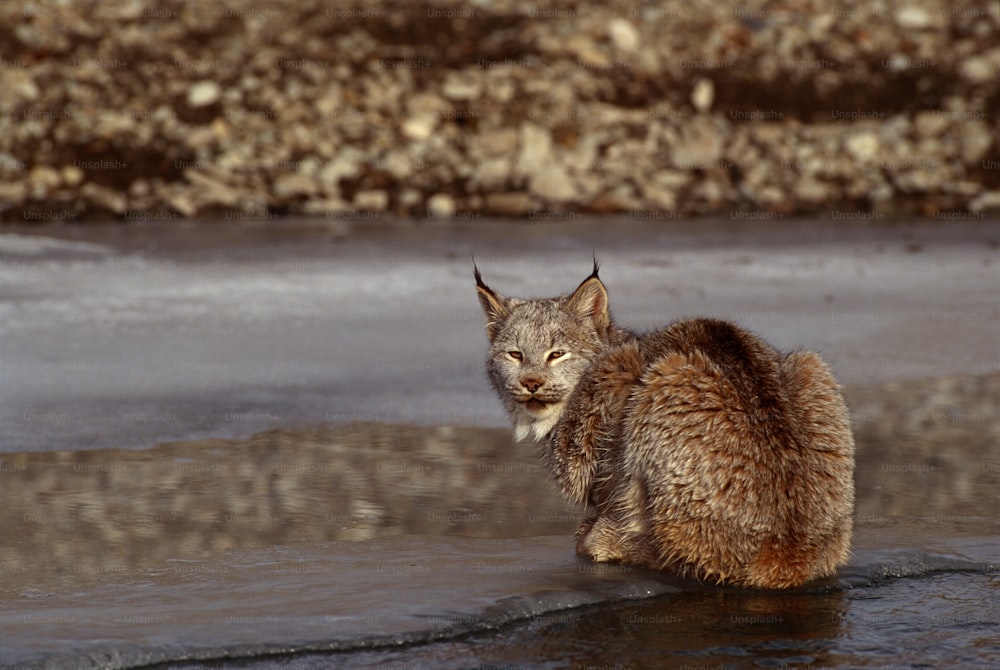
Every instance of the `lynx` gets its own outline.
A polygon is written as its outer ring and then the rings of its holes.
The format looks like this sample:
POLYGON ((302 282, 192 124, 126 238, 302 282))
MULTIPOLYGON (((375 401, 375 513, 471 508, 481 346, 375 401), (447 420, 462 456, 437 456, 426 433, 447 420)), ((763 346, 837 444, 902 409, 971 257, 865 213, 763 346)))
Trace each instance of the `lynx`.
POLYGON ((834 573, 849 554, 854 498, 854 445, 846 406, 834 377, 819 356, 810 352, 779 353, 759 337, 729 322, 705 318, 683 320, 644 335, 617 327, 610 317, 607 291, 595 268, 572 294, 548 299, 523 299, 504 296, 488 287, 474 265, 477 293, 486 317, 488 376, 512 420, 516 440, 533 439, 553 477, 569 500, 586 505, 589 513, 576 533, 576 553, 592 559, 652 568, 708 581, 752 588, 790 588, 834 573))

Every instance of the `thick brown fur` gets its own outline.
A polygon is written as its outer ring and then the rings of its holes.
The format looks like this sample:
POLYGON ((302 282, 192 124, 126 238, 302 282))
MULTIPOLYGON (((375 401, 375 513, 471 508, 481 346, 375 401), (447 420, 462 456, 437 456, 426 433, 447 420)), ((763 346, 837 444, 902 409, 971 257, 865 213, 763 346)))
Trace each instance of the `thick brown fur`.
POLYGON ((545 463, 568 498, 587 505, 590 513, 577 532, 577 552, 594 560, 622 562, 745 587, 788 588, 834 573, 849 555, 854 499, 854 447, 847 409, 835 379, 820 357, 812 352, 779 353, 757 336, 729 322, 711 319, 684 320, 652 333, 637 335, 614 326, 607 309, 607 292, 597 276, 596 271, 570 296, 537 300, 509 299, 489 289, 477 274, 477 287, 487 315, 491 349, 486 369, 522 436, 534 435, 545 463))

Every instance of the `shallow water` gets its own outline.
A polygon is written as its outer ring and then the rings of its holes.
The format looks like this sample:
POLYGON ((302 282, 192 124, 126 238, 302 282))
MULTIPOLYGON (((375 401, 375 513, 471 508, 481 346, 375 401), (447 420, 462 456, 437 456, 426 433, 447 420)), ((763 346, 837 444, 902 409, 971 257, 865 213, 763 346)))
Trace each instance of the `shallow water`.
POLYGON ((35 226, 0 235, 0 663, 19 668, 174 667, 322 668, 609 667, 1000 667, 1000 361, 996 280, 1000 257, 998 222, 847 224, 817 217, 744 228, 708 219, 667 225, 587 219, 565 226, 490 221, 363 226, 340 222, 282 221, 275 225, 35 226), (573 534, 581 511, 565 505, 529 447, 514 445, 479 363, 485 344, 467 259, 472 250, 495 285, 520 296, 569 290, 587 273, 596 250, 621 324, 645 329, 691 313, 733 318, 781 347, 819 349, 846 387, 858 444, 855 555, 837 577, 788 593, 747 592, 702 585, 656 573, 584 562, 573 555, 573 534))
POLYGON ((481 370, 485 343, 481 310, 475 297, 470 252, 492 286, 514 295, 552 295, 573 289, 591 270, 591 254, 598 256, 616 320, 623 326, 647 330, 689 315, 731 318, 783 349, 807 348, 821 352, 841 382, 847 385, 1000 372, 996 343, 1000 340, 1000 220, 953 222, 917 221, 855 224, 818 216, 741 226, 728 219, 659 222, 583 217, 566 224, 496 220, 354 223, 325 220, 282 220, 266 225, 213 221, 168 224, 4 227, 0 247, 0 453, 111 447, 147 448, 161 442, 250 435, 273 428, 356 421, 501 427, 507 421, 481 370))
POLYGON ((979 463, 974 478, 919 455, 936 451, 919 438, 902 445, 873 445, 873 430, 857 425, 860 451, 875 463, 911 463, 860 485, 854 558, 838 576, 790 593, 762 593, 707 586, 645 570, 592 564, 574 556, 572 535, 580 511, 564 505, 530 447, 514 445, 504 429, 357 424, 298 431, 271 431, 246 440, 175 443, 144 451, 108 450, 19 453, 3 458, 5 504, 0 511, 0 532, 9 539, 0 550, 0 627, 4 632, 2 660, 5 667, 133 667, 159 662, 165 667, 319 668, 324 667, 726 667, 909 666, 996 667, 1000 664, 1000 471, 994 442, 969 440, 964 456, 979 463))

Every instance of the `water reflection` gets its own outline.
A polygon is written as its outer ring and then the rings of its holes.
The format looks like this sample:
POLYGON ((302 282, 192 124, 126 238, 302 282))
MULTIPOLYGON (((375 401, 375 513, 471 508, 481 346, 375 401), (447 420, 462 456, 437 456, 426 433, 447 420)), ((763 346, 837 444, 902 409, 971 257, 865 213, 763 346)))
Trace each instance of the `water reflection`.
POLYGON ((167 559, 208 557, 225 550, 336 540, 360 541, 388 535, 459 535, 479 537, 509 537, 573 533, 578 513, 565 505, 539 465, 531 447, 512 445, 508 430, 447 427, 415 427, 361 424, 340 428, 320 428, 304 432, 272 431, 244 441, 211 440, 163 445, 148 451, 108 450, 14 454, 3 459, 4 505, 0 512, 0 532, 9 539, 0 549, 4 575, 18 574, 22 582, 36 573, 73 573, 82 575, 131 570, 167 559))
MULTIPOLYGON (((341 540, 358 541, 393 535, 454 535, 489 538, 565 535, 568 548, 581 511, 565 505, 529 446, 512 444, 508 429, 358 425, 298 431, 273 431, 240 441, 211 440, 161 445, 147 451, 108 450, 11 454, 0 460, 0 475, 5 503, 0 510, 0 532, 6 540, 0 548, 0 588, 9 595, 11 589, 61 575, 70 580, 140 569, 171 559, 206 559, 228 550, 341 540)), ((849 395, 858 443, 858 526, 897 526, 905 521, 914 532, 935 537, 964 528, 981 535, 995 535, 1000 514, 1000 420, 1000 375, 855 390, 849 395)))

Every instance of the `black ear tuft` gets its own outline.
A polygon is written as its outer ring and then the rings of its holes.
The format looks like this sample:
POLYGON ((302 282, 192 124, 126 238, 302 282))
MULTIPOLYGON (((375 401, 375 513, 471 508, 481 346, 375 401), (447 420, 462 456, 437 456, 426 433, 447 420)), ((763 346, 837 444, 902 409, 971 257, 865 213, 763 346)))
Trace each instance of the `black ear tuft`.
POLYGON ((488 288, 483 281, 481 274, 476 264, 475 260, 473 255, 474 275, 475 280, 478 288, 488 289, 488 288))
POLYGON ((587 279, 596 278, 600 279, 598 275, 599 271, 599 264, 596 258, 596 253, 593 253, 593 269, 591 274, 587 279))
POLYGON ((477 294, 481 305, 487 318, 486 330, 491 343, 497 335, 510 312, 510 299, 503 295, 489 288, 482 279, 481 274, 473 258, 477 294))

